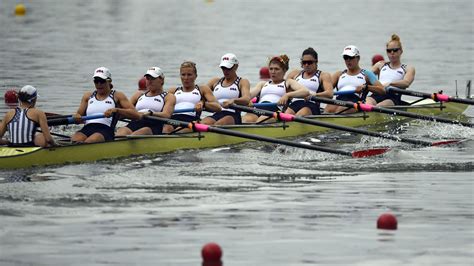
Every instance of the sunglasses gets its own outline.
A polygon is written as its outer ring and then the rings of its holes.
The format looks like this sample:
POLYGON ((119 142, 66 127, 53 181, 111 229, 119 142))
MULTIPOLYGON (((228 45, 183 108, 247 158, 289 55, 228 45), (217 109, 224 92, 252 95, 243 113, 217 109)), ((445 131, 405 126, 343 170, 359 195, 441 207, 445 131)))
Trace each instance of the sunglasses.
POLYGON ((347 56, 349 55, 344 55, 343 58, 345 60, 351 60, 355 58, 356 57, 347 56))
POLYGON ((95 78, 93 82, 96 84, 103 84, 107 81, 104 79, 97 78, 96 80, 95 78))
POLYGON ((393 48, 389 49, 386 49, 386 52, 389 53, 393 52, 397 52, 401 49, 399 48, 393 48))
POLYGON ((302 60, 301 63, 303 65, 311 65, 317 61, 311 60, 302 60))
POLYGON ((146 80, 152 81, 158 78, 159 77, 156 78, 151 76, 151 75, 147 75, 145 76, 146 80))

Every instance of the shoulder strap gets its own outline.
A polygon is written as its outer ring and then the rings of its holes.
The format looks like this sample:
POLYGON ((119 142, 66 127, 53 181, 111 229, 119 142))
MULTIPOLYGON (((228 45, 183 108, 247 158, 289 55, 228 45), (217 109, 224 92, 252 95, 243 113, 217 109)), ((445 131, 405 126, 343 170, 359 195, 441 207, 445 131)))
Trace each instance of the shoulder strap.
POLYGON ((402 64, 401 67, 403 70, 405 74, 407 70, 407 65, 406 64, 402 64))
POLYGON ((225 78, 226 77, 222 77, 223 78, 220 78, 216 84, 214 84, 212 89, 213 91, 216 85, 217 87, 217 84, 220 84, 223 88, 223 84, 222 84, 225 78))

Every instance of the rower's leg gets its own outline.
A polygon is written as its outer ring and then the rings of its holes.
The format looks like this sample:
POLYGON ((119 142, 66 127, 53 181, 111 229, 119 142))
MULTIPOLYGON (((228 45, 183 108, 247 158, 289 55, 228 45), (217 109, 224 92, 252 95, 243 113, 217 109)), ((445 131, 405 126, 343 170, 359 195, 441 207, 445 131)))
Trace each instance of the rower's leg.
POLYGON ((118 129, 115 135, 116 136, 126 136, 132 134, 132 130, 130 128, 126 127, 122 127, 118 129))
POLYGON ((257 115, 250 113, 245 114, 242 118, 242 122, 245 123, 255 123, 253 122, 257 121, 258 117, 257 115))
POLYGON ((87 136, 81 132, 76 132, 76 133, 72 135, 71 140, 72 143, 80 143, 84 142, 87 138, 87 136))
POLYGON ((105 137, 100 133, 95 133, 93 134, 86 139, 85 140, 84 142, 86 143, 90 143, 105 142, 105 137))
POLYGON ((229 115, 222 117, 222 118, 217 121, 216 121, 215 125, 234 125, 235 123, 234 118, 230 115, 229 115))
POLYGON ((217 122, 212 118, 210 117, 206 117, 200 121, 201 124, 212 125, 213 125, 217 122))
POLYGON ((34 138, 34 142, 36 146, 45 147, 47 146, 47 143, 45 138, 43 134, 41 133, 37 133, 34 138))
POLYGON ((137 130, 130 134, 135 135, 152 135, 153 133, 150 127, 144 127, 142 128, 141 128, 137 130))

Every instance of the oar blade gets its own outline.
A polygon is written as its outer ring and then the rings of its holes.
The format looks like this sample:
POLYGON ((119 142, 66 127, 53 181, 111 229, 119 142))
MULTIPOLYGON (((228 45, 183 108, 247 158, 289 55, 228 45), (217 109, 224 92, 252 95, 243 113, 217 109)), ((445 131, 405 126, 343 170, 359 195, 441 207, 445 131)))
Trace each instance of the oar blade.
POLYGON ((449 145, 458 144, 462 142, 466 141, 466 139, 460 139, 462 140, 456 139, 458 140, 454 139, 450 139, 452 140, 447 140, 432 142, 431 146, 438 146, 449 145))
POLYGON ((355 158, 360 158, 376 156, 383 154, 384 154, 392 149, 391 148, 385 147, 381 148, 375 148, 362 150, 354 151, 352 153, 352 157, 355 158))

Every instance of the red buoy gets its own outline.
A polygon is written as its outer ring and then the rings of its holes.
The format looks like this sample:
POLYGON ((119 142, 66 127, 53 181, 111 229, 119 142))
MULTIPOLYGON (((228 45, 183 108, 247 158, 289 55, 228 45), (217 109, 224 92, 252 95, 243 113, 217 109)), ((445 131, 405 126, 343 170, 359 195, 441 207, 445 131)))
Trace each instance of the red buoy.
POLYGON ((382 55, 378 54, 377 54, 373 56, 372 59, 372 65, 374 65, 380 61, 384 61, 384 57, 382 55))
POLYGON ((267 67, 262 67, 259 72, 260 76, 260 79, 263 80, 268 80, 270 79, 270 75, 269 68, 267 67))
POLYGON ((397 230, 397 220, 395 216, 391 214, 387 213, 383 213, 385 214, 380 215, 377 221, 377 227, 378 229, 393 230, 397 230))
POLYGON ((214 243, 208 243, 204 245, 201 251, 202 258, 204 262, 220 262, 222 255, 222 250, 220 246, 218 244, 214 243))
POLYGON ((143 77, 138 81, 138 84, 139 90, 145 90, 146 88, 146 79, 147 78, 143 77))
POLYGON ((8 105, 13 105, 18 103, 18 94, 14 89, 10 89, 6 91, 4 95, 5 103, 8 105))

